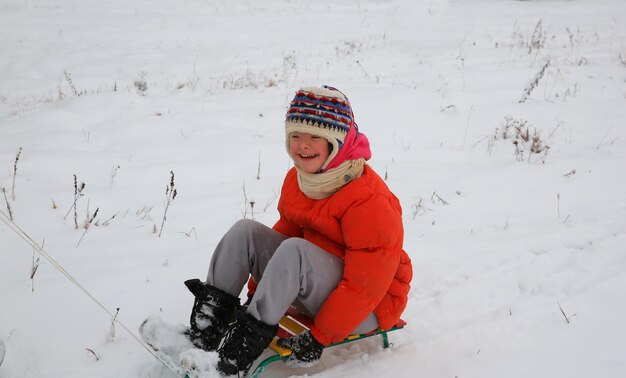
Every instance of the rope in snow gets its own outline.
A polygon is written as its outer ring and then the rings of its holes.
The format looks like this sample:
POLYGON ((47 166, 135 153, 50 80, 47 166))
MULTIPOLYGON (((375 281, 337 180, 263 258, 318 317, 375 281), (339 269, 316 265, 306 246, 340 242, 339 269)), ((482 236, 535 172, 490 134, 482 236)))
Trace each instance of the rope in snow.
POLYGON ((115 323, 119 324, 121 328, 125 331, 137 342, 160 362, 173 372, 178 376, 182 377, 180 373, 176 368, 172 366, 140 338, 136 335, 125 325, 116 318, 118 317, 108 309, 96 298, 79 282, 70 274, 51 256, 40 246, 7 215, 4 211, 0 210, 0 219, 5 224, 44 258, 93 301, 112 318, 115 323))

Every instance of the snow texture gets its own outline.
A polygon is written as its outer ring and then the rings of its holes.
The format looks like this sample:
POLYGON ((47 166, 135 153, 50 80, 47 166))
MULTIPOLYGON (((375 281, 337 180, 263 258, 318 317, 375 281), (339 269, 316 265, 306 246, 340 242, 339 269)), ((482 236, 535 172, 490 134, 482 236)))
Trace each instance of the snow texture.
MULTIPOLYGON (((325 350, 319 364, 304 370, 274 363, 265 376, 483 378, 622 378, 626 376, 626 300, 626 31, 626 2, 619 0, 384 0, 309 1, 295 0, 100 0, 0 0, 0 189, 0 208, 92 295, 88 297, 4 223, 0 221, 0 338, 8 347, 0 378, 174 377, 132 337, 148 314, 156 314, 170 324, 187 324, 194 299, 182 283, 188 278, 205 278, 211 254, 224 232, 242 216, 271 225, 277 220, 276 204, 283 178, 291 164, 284 147, 284 115, 290 100, 298 87, 327 84, 339 88, 350 98, 360 130, 369 137, 374 154, 369 163, 396 193, 404 209, 405 246, 415 269, 403 330, 389 334, 392 349, 383 350, 377 337, 325 350), (501 132, 507 123, 529 127, 505 139, 501 132), (167 201, 172 171, 177 197, 167 201), (73 176, 86 186, 77 194, 73 176)), ((189 362, 206 368, 211 360, 191 353, 189 362)))
POLYGON ((203 378, 220 377, 220 375, 216 368, 219 358, 217 352, 208 352, 196 348, 192 349, 189 349, 180 354, 181 366, 198 378, 203 378))
POLYGON ((186 337, 185 333, 189 328, 183 325, 172 325, 162 321, 157 315, 152 315, 145 320, 141 325, 139 331, 142 339, 153 348, 173 357, 177 357, 184 351, 188 349, 195 348, 194 344, 186 337))

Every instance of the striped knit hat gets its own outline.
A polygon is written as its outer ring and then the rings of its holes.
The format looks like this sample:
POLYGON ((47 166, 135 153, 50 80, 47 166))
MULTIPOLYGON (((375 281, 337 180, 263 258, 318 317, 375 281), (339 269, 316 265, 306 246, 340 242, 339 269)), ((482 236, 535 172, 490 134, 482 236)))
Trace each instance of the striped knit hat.
POLYGON ((291 103, 286 116, 286 132, 287 148, 289 152, 289 133, 298 132, 313 134, 325 138, 333 147, 328 159, 321 167, 322 172, 340 165, 344 160, 360 158, 370 159, 371 155, 368 142, 364 135, 358 132, 354 119, 354 115, 350 104, 346 96, 340 91, 335 88, 327 86, 320 87, 308 87, 299 89, 291 103), (346 143, 350 145, 349 150, 340 152, 346 143), (337 161, 338 154, 341 161, 337 161))

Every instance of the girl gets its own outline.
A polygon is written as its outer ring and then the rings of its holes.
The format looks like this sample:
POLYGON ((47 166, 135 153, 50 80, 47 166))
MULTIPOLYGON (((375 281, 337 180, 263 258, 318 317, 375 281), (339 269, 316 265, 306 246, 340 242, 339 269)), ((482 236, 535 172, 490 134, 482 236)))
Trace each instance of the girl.
POLYGON ((391 328, 398 320, 406 305, 412 273, 411 261, 403 249, 403 229, 400 204, 381 178, 364 162, 371 157, 368 139, 357 128, 349 101, 343 93, 331 86, 301 88, 296 94, 287 113, 285 125, 287 151, 295 165, 286 175, 278 205, 280 218, 271 229, 252 220, 239 220, 223 237, 212 256, 206 282, 195 279, 184 282, 195 297, 187 337, 197 346, 209 351, 217 350, 219 355, 218 370, 224 375, 246 374, 255 360, 271 342, 278 328, 277 323, 291 304, 314 320, 314 327, 294 338, 278 340, 280 345, 294 350, 288 364, 310 366, 320 359, 324 346, 342 340, 351 334, 391 328), (248 280, 249 298, 246 306, 239 305, 239 295, 248 280))

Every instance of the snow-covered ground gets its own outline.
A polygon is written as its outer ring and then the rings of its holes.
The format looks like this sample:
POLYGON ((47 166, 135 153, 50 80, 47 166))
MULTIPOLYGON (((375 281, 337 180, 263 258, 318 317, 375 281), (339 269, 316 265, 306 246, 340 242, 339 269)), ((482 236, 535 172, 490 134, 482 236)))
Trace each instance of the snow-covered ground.
MULTIPOLYGON (((182 283, 186 278, 204 278, 213 248, 232 223, 245 216, 271 225, 278 218, 275 208, 281 183, 290 163, 284 148, 283 121, 287 105, 297 87, 326 84, 338 87, 350 97, 361 130, 370 138, 374 154, 371 163, 401 200, 404 209, 405 247, 412 259, 415 273, 403 330, 389 335, 394 348, 382 351, 378 340, 369 339, 325 351, 321 364, 310 369, 270 368, 265 376, 483 378, 517 377, 622 378, 626 376, 626 148, 626 2, 619 0, 524 1, 502 0, 363 0, 357 1, 245 0, 0 0, 0 177, 14 221, 94 297, 87 296, 4 223, 0 223, 0 337, 8 347, 0 377, 168 377, 173 376, 116 323, 97 301, 134 332, 144 318, 153 313, 173 324, 186 323, 193 299, 182 283), (161 228, 172 171, 178 195, 168 206, 167 219, 161 228), (76 203, 78 230, 74 222, 74 176, 86 185, 76 203), (82 225, 98 211, 86 233, 82 225)), ((0 192, 0 211, 9 215, 4 196, 0 192)))

